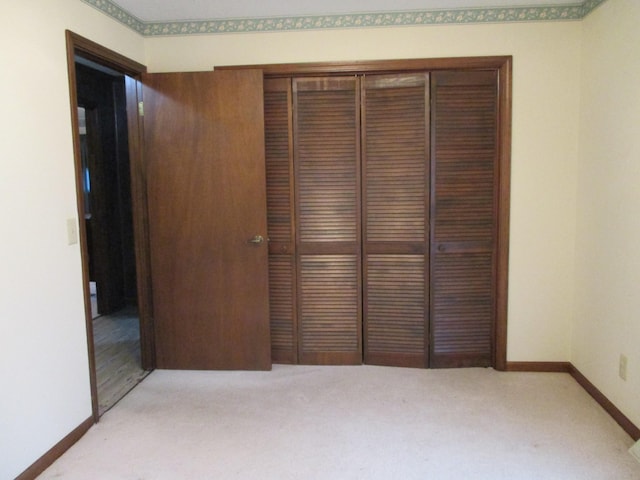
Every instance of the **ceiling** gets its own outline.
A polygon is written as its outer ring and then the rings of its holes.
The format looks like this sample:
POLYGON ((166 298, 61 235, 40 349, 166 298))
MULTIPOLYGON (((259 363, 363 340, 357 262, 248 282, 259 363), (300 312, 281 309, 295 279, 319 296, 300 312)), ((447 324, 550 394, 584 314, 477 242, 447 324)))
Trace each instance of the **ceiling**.
POLYGON ((185 21, 196 21, 249 18, 336 15, 363 13, 372 13, 466 9, 481 8, 573 6, 585 3, 579 0, 179 0, 112 0, 112 2, 130 15, 145 23, 185 21))

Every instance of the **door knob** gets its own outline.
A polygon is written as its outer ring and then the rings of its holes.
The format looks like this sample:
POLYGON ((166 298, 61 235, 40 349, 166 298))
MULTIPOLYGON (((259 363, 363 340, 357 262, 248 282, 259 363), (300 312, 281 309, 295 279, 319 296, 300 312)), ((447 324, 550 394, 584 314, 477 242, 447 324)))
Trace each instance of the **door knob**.
POLYGON ((254 237, 248 240, 248 243, 256 244, 260 244, 264 242, 264 238, 260 235, 255 235, 254 237))

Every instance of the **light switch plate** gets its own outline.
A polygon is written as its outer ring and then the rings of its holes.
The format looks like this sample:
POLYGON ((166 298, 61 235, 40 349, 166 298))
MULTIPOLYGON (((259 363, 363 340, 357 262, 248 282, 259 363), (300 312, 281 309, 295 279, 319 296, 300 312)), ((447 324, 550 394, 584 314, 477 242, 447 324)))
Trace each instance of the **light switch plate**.
POLYGON ((622 380, 626 381, 627 379, 627 366, 628 360, 626 355, 622 354, 621 354, 619 358, 619 376, 622 380))
POLYGON ((67 229, 68 241, 68 245, 73 245, 78 243, 78 231, 77 222, 75 218, 68 218, 67 221, 67 229))
POLYGON ((640 440, 639 440, 629 449, 629 453, 640 463, 640 440))

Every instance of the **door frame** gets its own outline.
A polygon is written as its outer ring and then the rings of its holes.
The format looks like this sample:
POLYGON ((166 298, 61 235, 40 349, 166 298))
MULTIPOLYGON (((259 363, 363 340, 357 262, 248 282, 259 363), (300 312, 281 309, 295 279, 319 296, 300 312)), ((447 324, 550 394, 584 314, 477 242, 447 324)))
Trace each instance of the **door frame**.
MULTIPOLYGON (((143 145, 141 139, 141 125, 138 106, 141 99, 142 87, 139 78, 147 70, 145 66, 77 34, 66 29, 67 60, 71 113, 78 218, 80 222, 84 215, 83 177, 79 130, 75 59, 77 55, 124 74, 128 125, 129 155, 131 178, 132 210, 137 280, 137 290, 140 331, 141 360, 143 369, 150 370, 155 368, 155 354, 153 316, 149 254, 149 243, 145 173, 144 172, 143 145)), ((88 348, 90 383, 93 419, 96 423, 99 419, 96 369, 88 267, 89 254, 86 231, 81 222, 79 230, 86 328, 88 348)))
POLYGON ((510 198, 512 118, 512 56, 486 56, 484 57, 458 57, 423 59, 384 60, 278 64, 267 64, 232 66, 215 66, 216 70, 246 68, 263 70, 265 80, 270 79, 296 76, 300 77, 321 75, 325 76, 357 74, 407 73, 425 71, 450 70, 495 70, 498 76, 498 152, 497 223, 495 231, 496 244, 496 281, 495 322, 493 328, 493 368, 502 371, 507 369, 508 282, 510 198))

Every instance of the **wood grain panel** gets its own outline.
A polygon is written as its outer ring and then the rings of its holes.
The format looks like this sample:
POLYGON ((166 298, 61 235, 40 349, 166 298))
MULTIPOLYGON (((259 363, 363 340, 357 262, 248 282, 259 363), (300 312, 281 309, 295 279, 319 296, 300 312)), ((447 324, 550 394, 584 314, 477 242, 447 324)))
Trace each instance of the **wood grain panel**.
POLYGON ((492 365, 495 322, 495 263, 497 212, 497 78, 495 72, 440 72, 432 75, 432 171, 432 215, 433 223, 431 252, 431 347, 430 364, 434 367, 463 366, 487 366, 492 365))
POLYGON ((266 194, 263 101, 263 79, 260 71, 218 72, 155 74, 143 76, 145 109, 144 123, 145 157, 148 164, 148 182, 151 265, 156 334, 157 364, 158 368, 198 369, 271 369, 269 323, 268 254, 266 244, 247 243, 255 235, 266 236, 266 194))
POLYGON ((428 272, 426 258, 428 234, 429 168, 429 150, 428 73, 409 75, 367 76, 362 89, 363 101, 363 218, 365 266, 364 277, 364 306, 365 362, 373 364, 426 367, 427 351, 426 347, 428 272))
POLYGON ((361 363, 361 337, 359 275, 360 261, 356 255, 305 255, 300 257, 300 308, 299 312, 300 324, 300 363, 361 363))

